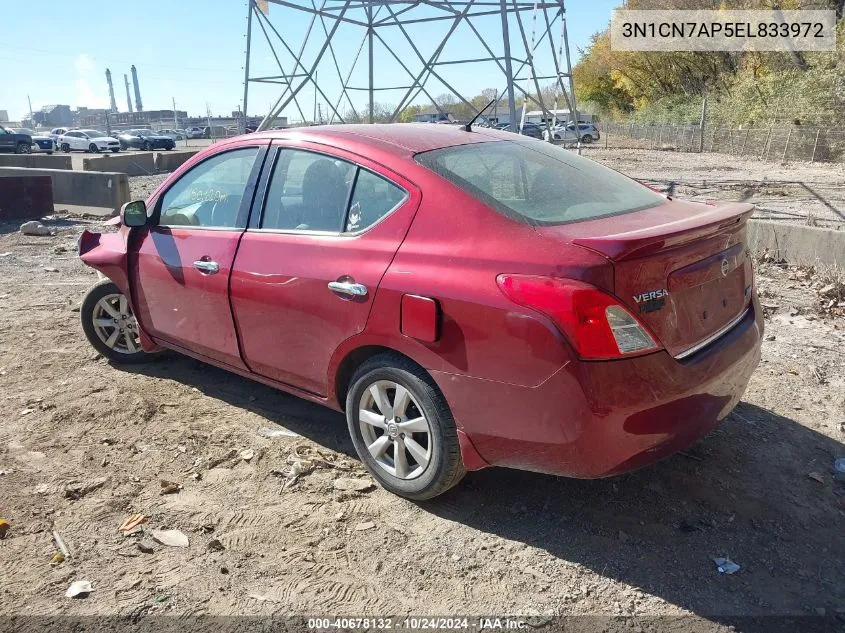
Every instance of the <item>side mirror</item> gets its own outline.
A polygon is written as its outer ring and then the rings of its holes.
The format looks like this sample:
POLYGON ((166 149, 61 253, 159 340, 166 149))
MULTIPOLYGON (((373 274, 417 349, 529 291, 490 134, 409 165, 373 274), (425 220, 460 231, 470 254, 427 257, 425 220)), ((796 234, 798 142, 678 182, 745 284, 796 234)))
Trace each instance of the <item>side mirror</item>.
POLYGON ((124 204, 121 209, 120 216, 122 224, 128 227, 141 227, 146 225, 148 221, 146 205, 143 200, 136 200, 124 204))

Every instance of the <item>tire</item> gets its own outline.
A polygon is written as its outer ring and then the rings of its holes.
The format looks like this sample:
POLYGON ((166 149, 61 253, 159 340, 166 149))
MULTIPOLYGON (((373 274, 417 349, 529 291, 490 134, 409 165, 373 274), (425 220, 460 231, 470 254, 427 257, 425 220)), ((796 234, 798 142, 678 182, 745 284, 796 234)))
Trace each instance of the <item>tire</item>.
POLYGON ((48 155, 52 155, 53 153, 53 151, 47 151, 46 154, 48 155))
POLYGON ((138 328, 127 302, 124 314, 120 312, 120 299, 123 295, 116 285, 109 280, 103 280, 91 288, 84 298, 80 311, 82 328, 90 344, 109 361, 122 364, 135 364, 152 361, 158 354, 143 351, 137 341, 137 333, 132 331, 138 328), (94 321, 98 319, 102 322, 110 320, 113 316, 103 311, 101 303, 103 299, 111 305, 111 301, 116 302, 110 308, 121 317, 115 325, 98 326, 94 321), (107 344, 118 325, 124 329, 118 329, 117 335, 111 346, 107 344), (132 336, 131 346, 128 337, 132 336), (124 324, 130 325, 127 329, 124 324), (128 314, 129 318, 122 315, 128 314))
POLYGON ((120 149, 125 151, 128 149, 128 145, 121 141, 120 144, 120 149))
POLYGON ((24 142, 19 142, 16 147, 16 154, 27 154, 31 153, 31 146, 24 142))
POLYGON ((61 151, 64 153, 70 153, 70 148, 69 144, 65 143, 61 145, 61 151))
POLYGON ((418 501, 430 499, 443 493, 457 484, 466 473, 462 460, 455 422, 444 397, 425 370, 399 354, 387 353, 373 357, 360 366, 352 377, 346 400, 346 414, 349 431, 358 455, 373 477, 387 490, 399 496, 418 501), (404 388, 411 397, 402 399, 406 403, 392 420, 379 420, 384 412, 378 406, 371 387, 388 399, 392 415, 398 389, 391 390, 391 386, 404 388), (361 423, 361 410, 368 410, 370 419, 381 425, 361 423), (375 457, 368 447, 378 442, 384 449, 375 457), (400 446, 405 464, 397 463, 395 457, 400 446), (402 426, 415 421, 414 430, 402 426), (414 442, 414 451, 405 443, 410 440, 414 442), (425 458, 418 460, 414 454, 423 454, 425 458))
POLYGON ((166 147, 165 148, 166 151, 169 151, 175 148, 168 146, 166 147))
POLYGON ((592 143, 593 139, 591 135, 590 134, 586 134, 581 136, 581 142, 587 144, 592 143))
POLYGON ((88 148, 88 152, 91 153, 97 153, 100 151, 99 150, 96 144, 92 143, 91 143, 88 148))
POLYGON ((142 149, 145 151, 149 151, 152 149, 150 143, 148 142, 144 142, 142 146, 142 149))
POLYGON ((112 153, 116 153, 120 152, 120 148, 112 148, 111 151, 112 153))

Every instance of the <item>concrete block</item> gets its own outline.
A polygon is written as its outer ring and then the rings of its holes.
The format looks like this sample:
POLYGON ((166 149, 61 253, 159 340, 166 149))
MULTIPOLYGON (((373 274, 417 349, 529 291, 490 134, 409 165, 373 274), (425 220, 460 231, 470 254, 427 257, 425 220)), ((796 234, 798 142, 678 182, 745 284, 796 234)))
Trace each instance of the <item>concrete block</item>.
POLYGON ((845 269, 845 231, 769 221, 751 219, 748 223, 748 243, 753 252, 760 252, 767 248, 774 257, 783 259, 792 264, 801 265, 811 265, 821 263, 845 269))
POLYGON ((175 170, 200 151, 198 150, 186 150, 184 151, 164 151, 156 154, 155 164, 157 172, 171 172, 175 170))
POLYGON ((15 154, 0 154, 0 167, 20 167, 50 169, 59 169, 72 170, 72 161, 70 155, 25 154, 21 155, 15 154))
POLYGON ((96 157, 83 159, 83 171, 123 173, 129 176, 141 176, 155 173, 154 156, 152 152, 139 152, 131 151, 116 153, 109 153, 96 157))
POLYGON ((39 176, 25 175, 21 176, 0 177, 0 221, 24 219, 25 220, 38 219, 53 213, 52 179, 48 176, 38 175, 39 176))
POLYGON ((49 176, 51 180, 54 203, 94 207, 108 208, 116 213, 124 203, 130 200, 128 176, 124 173, 92 172, 7 167, 0 169, 0 177, 49 176))

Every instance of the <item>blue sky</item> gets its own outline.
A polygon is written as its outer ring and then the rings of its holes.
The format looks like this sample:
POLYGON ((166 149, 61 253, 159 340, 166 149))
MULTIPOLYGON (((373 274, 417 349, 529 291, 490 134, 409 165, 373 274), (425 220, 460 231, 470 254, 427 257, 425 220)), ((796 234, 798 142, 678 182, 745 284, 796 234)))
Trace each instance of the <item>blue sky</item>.
MULTIPOLYGON (((0 108, 17 120, 28 114, 28 95, 34 110, 51 103, 107 108, 109 101, 104 69, 111 69, 119 111, 127 110, 123 76, 134 62, 137 67, 144 109, 170 109, 173 97, 178 108, 194 115, 204 114, 207 102, 213 114, 228 114, 242 103, 247 3, 243 0, 147 0, 140 2, 43 0, 38 4, 21 0, 0 0, 0 11, 8 28, 27 37, 0 38, 0 108)), ((571 0, 568 4, 568 28, 573 61, 594 32, 605 27, 620 0, 571 0)), ((367 85, 367 50, 365 46, 355 66, 351 66, 362 38, 358 27, 342 25, 333 38, 335 58, 343 76, 351 72, 351 85, 367 85)), ((499 71, 493 64, 475 64, 471 68, 445 65, 438 67, 444 80, 469 97, 486 88, 503 89, 499 71)), ((298 50, 308 25, 309 16, 272 4, 270 19, 294 51, 298 50)), ((410 76, 377 40, 373 57, 377 85, 396 87, 411 85, 410 76)), ((442 61, 485 55, 473 32, 461 26, 439 56, 442 61)), ((340 80, 330 53, 325 52, 317 79, 327 95, 316 95, 322 111, 327 112, 339 97, 340 80)), ((276 62, 254 20, 252 77, 279 74, 276 62)), ((409 26, 410 35, 424 58, 433 53, 449 25, 445 23, 409 26)), ((281 91, 281 86, 250 83, 249 114, 264 114, 281 91)), ((422 67, 415 53, 395 26, 379 31, 413 73, 422 67)), ((479 17, 475 23, 497 54, 501 54, 500 17, 479 17)), ((315 58, 324 28, 318 19, 305 50, 304 59, 315 58)), ((315 103, 315 91, 309 84, 298 94, 300 108, 309 119, 315 103)), ((538 74, 553 73, 549 44, 544 42, 537 57, 538 74)), ((396 104, 405 93, 405 89, 377 92, 376 102, 396 104)), ((293 70, 293 57, 277 42, 275 51, 288 73, 293 70)), ((362 111, 367 100, 365 91, 353 92, 352 106, 362 111)), ((510 20, 511 42, 522 42, 515 20, 510 20)), ((448 91, 438 80, 432 80, 431 89, 434 96, 448 91)), ((285 111, 293 120, 301 117, 293 102, 285 111)), ((530 40, 531 12, 524 14, 526 37, 530 40)), ((344 100, 336 109, 349 112, 350 104, 344 100)), ((427 102, 423 95, 416 102, 427 102)))

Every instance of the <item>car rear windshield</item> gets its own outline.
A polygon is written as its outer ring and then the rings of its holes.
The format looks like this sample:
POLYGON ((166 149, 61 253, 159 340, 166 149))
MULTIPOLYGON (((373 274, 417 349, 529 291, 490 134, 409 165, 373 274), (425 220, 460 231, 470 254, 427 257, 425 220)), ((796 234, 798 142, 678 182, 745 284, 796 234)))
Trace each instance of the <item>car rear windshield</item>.
POLYGON ((665 201, 664 197, 625 176, 557 146, 539 141, 495 141, 446 148, 422 153, 414 156, 418 162, 508 217, 531 225, 556 225, 627 213, 659 205, 665 201))

